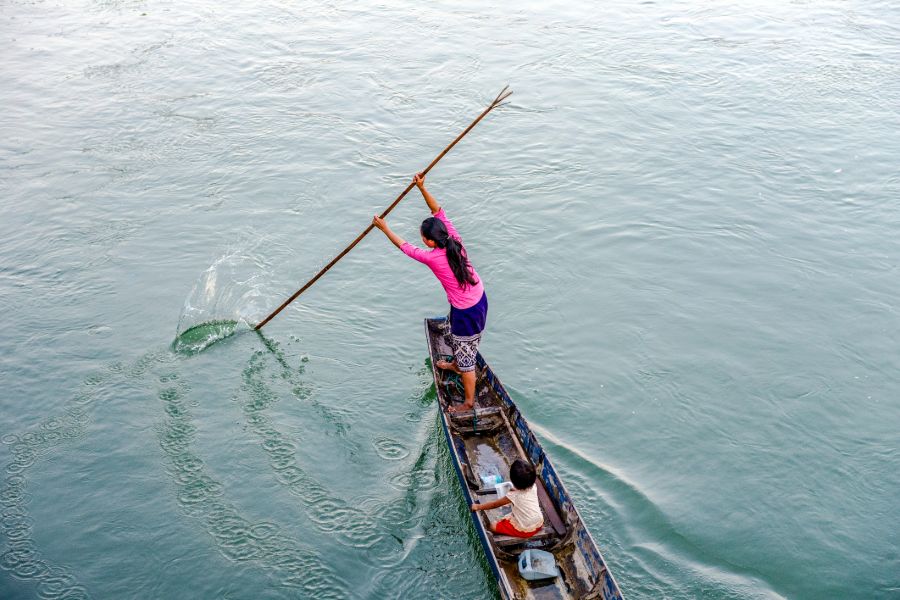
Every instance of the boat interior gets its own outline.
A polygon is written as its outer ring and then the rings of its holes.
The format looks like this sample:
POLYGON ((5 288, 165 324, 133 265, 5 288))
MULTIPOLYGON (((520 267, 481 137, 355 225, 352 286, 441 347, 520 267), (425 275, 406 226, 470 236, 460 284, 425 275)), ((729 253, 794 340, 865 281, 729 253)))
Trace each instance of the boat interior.
MULTIPOLYGON (((471 411, 448 412, 448 406, 462 404, 464 400, 463 386, 460 376, 451 370, 434 369, 439 399, 461 471, 467 484, 469 497, 475 502, 489 502, 497 497, 494 480, 498 474, 501 480, 507 481, 511 464, 518 458, 531 462, 538 474, 536 485, 544 520, 543 528, 532 538, 520 538, 492 533, 489 525, 495 523, 509 514, 509 506, 475 513, 481 523, 513 598, 599 598, 599 574, 606 566, 584 557, 578 546, 579 533, 586 534, 576 511, 561 509, 548 489, 543 451, 524 441, 515 424, 522 419, 514 405, 505 401, 488 378, 495 379, 483 361, 479 361, 476 374, 476 409, 471 411), (537 549, 553 553, 561 576, 550 580, 530 581, 520 577, 516 560, 527 549, 537 549)), ((443 322, 431 319, 428 325, 433 360, 452 360, 452 352, 443 322)))

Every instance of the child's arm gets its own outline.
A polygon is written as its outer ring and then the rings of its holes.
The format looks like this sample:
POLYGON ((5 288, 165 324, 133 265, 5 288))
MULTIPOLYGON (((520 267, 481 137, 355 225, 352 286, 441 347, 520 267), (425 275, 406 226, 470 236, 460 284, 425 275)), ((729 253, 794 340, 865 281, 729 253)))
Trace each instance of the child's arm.
POLYGON ((433 196, 425 189, 424 180, 424 176, 418 173, 414 178, 414 182, 422 194, 433 216, 440 211, 441 207, 433 196))
POLYGON ((470 507, 471 511, 488 510, 500 507, 512 503, 508 497, 504 497, 496 500, 484 503, 479 504, 479 503, 472 504, 470 507))
POLYGON ((382 218, 375 216, 373 219, 373 225, 382 231, 395 246, 399 248, 405 243, 405 240, 393 232, 387 224, 382 218))

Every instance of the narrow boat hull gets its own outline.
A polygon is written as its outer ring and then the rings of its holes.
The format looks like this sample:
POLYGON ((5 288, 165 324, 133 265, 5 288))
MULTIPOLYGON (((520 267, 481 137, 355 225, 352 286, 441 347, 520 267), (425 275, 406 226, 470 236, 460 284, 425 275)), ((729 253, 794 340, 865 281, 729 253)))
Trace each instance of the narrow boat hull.
POLYGON ((517 458, 528 459, 538 472, 538 494, 546 522, 538 536, 524 540, 496 534, 491 531, 488 522, 495 522, 509 510, 505 508, 470 513, 491 570, 497 581, 502 597, 509 600, 571 598, 622 600, 622 595, 597 546, 587 529, 551 462, 526 421, 498 379, 479 353, 477 361, 476 410, 452 414, 447 411, 449 406, 462 401, 462 384, 453 373, 439 370, 434 366, 438 360, 451 354, 445 318, 425 319, 431 363, 441 414, 441 422, 454 467, 467 505, 494 499, 493 490, 482 484, 482 477, 497 473, 506 479, 509 465, 517 458), (560 571, 558 578, 529 582, 518 573, 517 558, 528 547, 552 552, 560 571))

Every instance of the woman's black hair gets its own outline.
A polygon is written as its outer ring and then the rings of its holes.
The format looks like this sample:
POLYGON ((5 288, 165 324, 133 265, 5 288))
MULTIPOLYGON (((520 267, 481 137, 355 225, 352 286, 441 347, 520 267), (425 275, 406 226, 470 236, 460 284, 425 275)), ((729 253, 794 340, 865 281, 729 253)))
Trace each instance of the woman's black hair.
POLYGON ((521 459, 516 459, 512 464, 510 468, 510 480, 516 489, 523 490, 530 488, 536 482, 536 473, 534 468, 527 462, 521 459))
POLYGON ((429 217, 422 222, 420 229, 421 235, 427 239, 433 241, 438 248, 445 249, 449 265, 458 283, 461 288, 479 283, 471 273, 466 252, 461 243, 450 235, 443 221, 435 217, 429 217))

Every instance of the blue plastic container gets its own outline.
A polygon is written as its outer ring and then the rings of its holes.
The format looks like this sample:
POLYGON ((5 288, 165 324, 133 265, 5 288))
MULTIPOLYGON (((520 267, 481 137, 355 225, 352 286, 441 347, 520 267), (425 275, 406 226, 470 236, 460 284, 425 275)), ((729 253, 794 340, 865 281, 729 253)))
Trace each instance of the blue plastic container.
POLYGON ((526 549, 520 556, 518 562, 518 569, 521 576, 528 581, 555 578, 559 576, 559 571, 553 554, 548 552, 536 549, 526 549))
POLYGON ((483 487, 492 487, 503 482, 502 478, 499 474, 491 473, 493 474, 483 475, 480 477, 483 485, 483 487))

